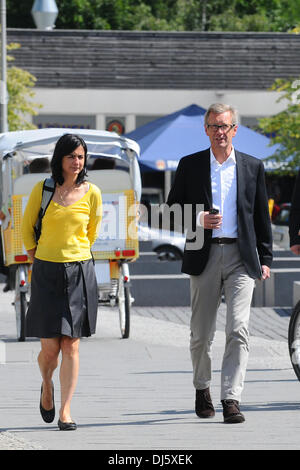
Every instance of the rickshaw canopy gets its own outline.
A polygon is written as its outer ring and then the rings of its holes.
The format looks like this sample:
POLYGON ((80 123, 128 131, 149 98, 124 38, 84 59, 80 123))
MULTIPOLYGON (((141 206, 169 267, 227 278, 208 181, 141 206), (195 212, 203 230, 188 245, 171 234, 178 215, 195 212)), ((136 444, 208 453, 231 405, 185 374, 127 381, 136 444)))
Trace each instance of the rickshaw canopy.
POLYGON ((99 130, 83 129, 57 128, 41 129, 10 132, 0 134, 0 161, 3 162, 11 157, 20 163, 40 157, 47 157, 51 159, 57 140, 63 135, 68 133, 80 135, 86 143, 88 150, 88 156, 93 159, 101 156, 125 161, 128 165, 130 174, 132 181, 132 187, 136 192, 138 200, 141 195, 141 180, 138 159, 140 152, 140 147, 135 141, 119 135, 117 133, 99 130))
POLYGON ((85 141, 87 145, 89 154, 98 155, 104 155, 122 159, 122 152, 128 150, 134 152, 138 157, 140 153, 139 145, 134 141, 119 135, 113 132, 99 130, 60 128, 49 128, 43 129, 9 132, 0 134, 0 158, 11 152, 15 151, 22 152, 27 159, 29 154, 33 156, 52 155, 56 141, 64 134, 69 133, 80 135, 85 141))

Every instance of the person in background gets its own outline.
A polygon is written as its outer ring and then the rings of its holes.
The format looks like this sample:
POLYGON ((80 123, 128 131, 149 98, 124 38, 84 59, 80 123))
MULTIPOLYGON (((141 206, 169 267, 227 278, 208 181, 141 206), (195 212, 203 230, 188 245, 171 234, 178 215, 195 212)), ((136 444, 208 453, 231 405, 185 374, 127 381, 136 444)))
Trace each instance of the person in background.
POLYGON ((51 171, 50 163, 48 158, 46 157, 39 157, 34 159, 33 159, 28 166, 29 173, 47 173, 51 171))
POLYGON ((54 420, 55 414, 53 374, 58 365, 58 358, 61 351, 62 357, 60 369, 61 403, 58 424, 60 430, 74 430, 78 427, 71 417, 71 401, 77 382, 79 367, 79 343, 81 337, 88 337, 95 333, 98 307, 98 289, 91 252, 91 248, 97 237, 102 215, 102 200, 99 188, 85 180, 86 172, 87 148, 85 142, 79 135, 65 134, 57 141, 51 162, 52 176, 56 185, 54 195, 43 217, 41 234, 37 244, 35 239, 34 226, 37 219, 41 204, 43 180, 36 184, 31 193, 24 214, 22 225, 23 242, 28 254, 33 261, 30 301, 26 318, 26 336, 40 338, 41 346, 38 362, 42 377, 40 404, 40 412, 45 422, 49 423, 54 420))
MULTIPOLYGON (((5 276, 5 284, 3 288, 3 292, 7 292, 14 289, 15 281, 16 267, 12 265, 13 266, 5 266, 4 264, 2 243, 0 243, 0 273, 5 276)), ((40 157, 33 159, 30 163, 27 168, 28 173, 48 173, 51 171, 49 159, 45 157, 40 157)), ((0 210, 0 232, 1 230, 1 223, 6 217, 4 210, 0 210)))

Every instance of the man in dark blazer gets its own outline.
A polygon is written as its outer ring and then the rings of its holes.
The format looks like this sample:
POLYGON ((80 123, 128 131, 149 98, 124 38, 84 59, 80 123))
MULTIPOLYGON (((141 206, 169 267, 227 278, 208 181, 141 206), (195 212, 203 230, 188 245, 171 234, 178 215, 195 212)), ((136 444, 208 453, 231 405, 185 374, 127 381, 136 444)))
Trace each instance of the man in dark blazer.
POLYGON ((229 105, 213 104, 208 110, 205 116, 205 130, 211 142, 209 149, 190 155, 181 159, 176 172, 175 179, 167 200, 167 206, 180 205, 183 211, 185 206, 192 207, 192 219, 185 227, 187 231, 187 242, 183 257, 182 272, 190 275, 192 317, 190 348, 193 367, 193 383, 196 390, 195 412, 201 418, 213 417, 215 413, 210 394, 211 370, 211 348, 216 328, 216 317, 223 293, 227 307, 226 334, 226 342, 221 375, 221 400, 223 407, 224 423, 239 423, 245 420, 244 416, 240 411, 240 402, 248 359, 248 328, 251 302, 256 278, 263 280, 270 277, 270 268, 272 260, 272 237, 263 163, 260 160, 235 150, 231 144, 238 128, 238 119, 236 110, 229 105), (188 243, 195 235, 200 226, 204 234, 202 247, 198 244, 188 243), (203 209, 199 212, 199 204, 203 205, 203 209))

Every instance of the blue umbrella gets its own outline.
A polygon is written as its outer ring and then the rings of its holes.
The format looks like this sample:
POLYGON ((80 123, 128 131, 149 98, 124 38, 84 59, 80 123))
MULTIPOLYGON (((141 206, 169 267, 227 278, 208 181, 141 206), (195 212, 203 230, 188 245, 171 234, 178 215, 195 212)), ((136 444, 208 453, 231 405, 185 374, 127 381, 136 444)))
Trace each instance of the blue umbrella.
MULTIPOLYGON (((209 147, 210 143, 204 129, 204 115, 206 110, 194 104, 181 110, 153 121, 127 134, 126 137, 133 139, 140 145, 141 152, 140 161, 142 169, 160 170, 162 171, 171 170, 176 170, 179 161, 183 156, 191 154, 209 147)), ((277 146, 269 146, 270 140, 269 138, 244 126, 240 125, 233 141, 234 147, 238 150, 249 154, 260 159, 264 159, 274 154, 277 146)))

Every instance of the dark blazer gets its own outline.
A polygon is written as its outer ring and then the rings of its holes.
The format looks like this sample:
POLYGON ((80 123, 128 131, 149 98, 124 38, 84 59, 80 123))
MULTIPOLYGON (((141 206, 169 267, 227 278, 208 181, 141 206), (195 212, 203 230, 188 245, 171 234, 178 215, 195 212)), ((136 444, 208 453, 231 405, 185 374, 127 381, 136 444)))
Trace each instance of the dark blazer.
POLYGON ((300 238, 299 234, 300 224, 300 171, 299 171, 296 182, 293 194, 290 214, 289 223, 290 246, 296 245, 300 245, 300 238))
MULTIPOLYGON (((261 278, 261 265, 271 266, 272 260, 272 235, 265 181, 264 167, 262 162, 258 159, 235 150, 237 170, 237 206, 238 228, 238 245, 243 263, 249 275, 253 278, 261 278)), ((208 149, 185 157, 180 160, 172 187, 167 200, 167 205, 180 204, 182 208, 186 204, 191 204, 193 208, 193 223, 192 230, 195 230, 197 211, 196 204, 203 204, 205 212, 212 207, 212 196, 210 172, 210 150, 208 149)), ((199 275, 204 269, 208 260, 211 243, 212 230, 204 230, 204 240, 203 247, 199 249, 184 249, 182 272, 193 275, 199 275)), ((187 241, 190 237, 190 227, 187 227, 187 241)))

